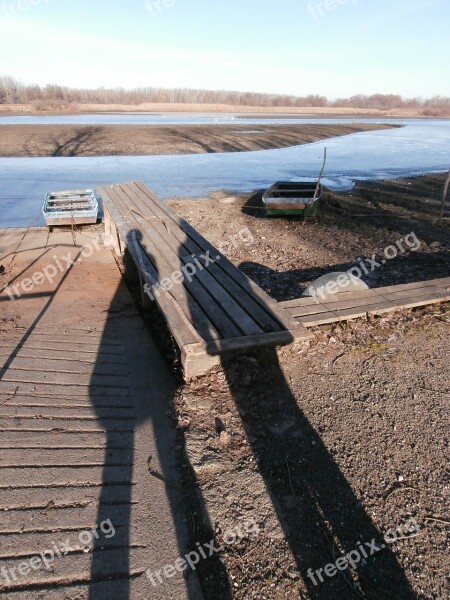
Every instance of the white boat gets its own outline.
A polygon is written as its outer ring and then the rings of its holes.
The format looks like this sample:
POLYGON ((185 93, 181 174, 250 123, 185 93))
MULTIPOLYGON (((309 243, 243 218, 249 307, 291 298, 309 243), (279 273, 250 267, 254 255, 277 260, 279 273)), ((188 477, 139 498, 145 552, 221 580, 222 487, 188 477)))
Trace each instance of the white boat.
POLYGON ((43 207, 43 215, 48 226, 76 225, 87 224, 96 224, 98 216, 98 201, 93 190, 68 190, 70 191, 51 192, 47 193, 45 199, 43 207))

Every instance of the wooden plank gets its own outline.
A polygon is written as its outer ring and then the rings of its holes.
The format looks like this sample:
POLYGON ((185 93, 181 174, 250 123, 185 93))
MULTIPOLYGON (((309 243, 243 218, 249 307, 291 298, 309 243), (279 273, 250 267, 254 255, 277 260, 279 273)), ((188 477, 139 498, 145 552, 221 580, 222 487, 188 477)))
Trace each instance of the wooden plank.
MULTIPOLYGON (((222 270, 219 263, 224 259, 224 255, 215 249, 215 253, 211 256, 217 261, 207 266, 207 270, 246 312, 259 325, 259 332, 267 332, 279 330, 283 328, 276 318, 267 311, 262 308, 254 298, 250 290, 244 290, 230 277, 226 271, 222 270)), ((202 260, 203 249, 180 228, 178 224, 170 220, 173 224, 171 232, 179 247, 183 247, 189 256, 194 255, 204 266, 206 261, 202 260)), ((130 184, 128 187, 132 190, 136 190, 134 200, 136 208, 140 208, 135 198, 141 199, 143 211, 148 212, 163 221, 168 219, 161 207, 161 202, 151 201, 147 195, 146 197, 136 185, 130 184)), ((157 228, 159 220, 155 220, 152 225, 157 228)), ((258 333, 257 331, 247 333, 258 333)))
POLYGON ((326 302, 321 302, 314 305, 302 306, 284 309, 293 317, 299 317, 336 311, 343 309, 360 308, 379 302, 386 303, 392 303, 397 306, 402 306, 412 297, 417 298, 426 297, 430 294, 440 296, 444 299, 449 295, 450 291, 446 292, 444 288, 434 285, 432 286, 400 291, 389 291, 389 293, 382 294, 378 292, 381 288, 370 290, 372 293, 363 298, 346 300, 341 298, 342 294, 337 294, 335 298, 331 299, 326 302))
MULTIPOLYGON (((92 502, 98 502, 101 491, 101 486, 96 486, 86 487, 82 493, 79 487, 65 486, 66 487, 40 488, 18 488, 2 489, 0 493, 0 510, 7 508, 19 508, 29 506, 40 506, 44 507, 48 506, 50 499, 56 505, 69 505, 77 502, 81 498, 87 498, 92 502)), ((15 547, 14 543, 8 544, 9 540, 15 537, 13 534, 2 539, 0 555, 7 555, 10 549, 19 548, 23 549, 23 552, 27 552, 27 548, 33 538, 28 534, 19 534, 24 542, 15 547)), ((129 485, 120 486, 110 486, 108 490, 108 497, 111 502, 117 503, 129 501, 130 488, 129 485)), ((125 452, 125 450, 118 451, 116 452, 125 452)), ((45 541, 45 537, 41 538, 45 541)))
MULTIPOLYGON (((9 367, 19 370, 36 371, 57 372, 70 374, 99 375, 108 375, 113 377, 120 376, 127 376, 130 370, 128 365, 113 364, 107 363, 99 363, 87 364, 82 362, 67 360, 52 360, 46 359, 44 362, 42 357, 36 358, 25 358, 21 354, 14 357, 9 367)), ((0 366, 4 361, 3 357, 0 357, 0 366)), ((10 359, 7 355, 6 360, 10 359)))
POLYGON ((19 403, 15 400, 3 404, 0 398, 0 418, 10 417, 19 418, 33 418, 41 417, 62 418, 70 420, 97 419, 101 420, 105 419, 109 420, 114 419, 134 419, 135 409, 131 406, 125 407, 121 406, 117 407, 112 406, 106 407, 95 407, 88 403, 82 407, 76 407, 64 405, 44 404, 39 405, 27 403, 19 403))
MULTIPOLYGON (((450 277, 443 279, 437 279, 418 282, 380 287, 364 290, 344 291, 339 293, 337 300, 368 298, 372 297, 375 293, 385 295, 394 292, 410 290, 416 290, 439 286, 445 287, 450 286, 450 277)), ((301 297, 293 300, 280 302, 279 305, 282 309, 317 305, 318 301, 313 297, 301 297)), ((327 303, 334 302, 329 297, 327 303)))
POLYGON ((358 299, 353 299, 325 302, 318 303, 313 306, 290 308, 286 309, 288 313, 294 318, 330 312, 336 312, 343 309, 347 309, 363 307, 373 304, 380 303, 390 302, 389 298, 376 294, 374 294, 369 297, 364 298, 357 300, 358 299))
MULTIPOLYGON (((251 292, 253 296, 263 309, 269 312, 285 329, 289 329, 291 323, 279 308, 277 302, 273 299, 241 271, 225 256, 220 263, 220 267, 242 288, 243 292, 251 292)), ((210 243, 194 228, 186 221, 178 215, 165 203, 160 202, 158 204, 167 216, 175 222, 184 232, 189 237, 201 248, 203 252, 209 251, 213 257, 218 250, 210 243)), ((152 200, 155 196, 141 181, 134 182, 138 188, 152 200)), ((157 200, 152 201, 157 202, 157 200)))
POLYGON ((70 419, 61 417, 51 416, 53 417, 45 416, 32 417, 24 416, 6 416, 0 418, 0 432, 11 430, 35 431, 54 430, 72 432, 76 431, 85 432, 101 432, 110 431, 132 432, 135 425, 135 418, 130 418, 122 419, 112 418, 100 419, 89 417, 81 419, 79 417, 70 419))
MULTIPOLYGON (((220 354, 239 351, 248 351, 270 346, 279 346, 289 344, 294 341, 294 337, 290 331, 286 330, 282 331, 260 334, 262 335, 246 336, 232 339, 222 340, 215 342, 211 342, 207 344, 207 352, 210 354, 220 354)), ((311 337, 307 332, 305 338, 311 337)))
MULTIPOLYGON (((0 534, 4 532, 35 531, 51 531, 62 526, 71 529, 91 523, 95 523, 98 512, 98 506, 94 503, 89 503, 85 506, 63 509, 56 508, 45 511, 26 510, 22 511, 6 511, 2 516, 2 521, 0 527, 0 534)), ((124 513, 128 512, 128 507, 124 511, 124 506, 108 506, 108 516, 116 526, 127 525, 124 521, 124 513)), ((130 480, 130 468, 126 467, 109 467, 109 469, 118 471, 116 477, 130 480)), ((54 471, 61 472, 61 479, 66 471, 70 475, 71 468, 61 468, 54 471)), ((23 471, 25 475, 34 470, 26 467, 23 471)), ((101 476, 103 468, 93 467, 98 472, 101 476)), ((9 472, 11 469, 1 468, 0 472, 9 472)), ((46 472, 44 468, 39 472, 46 472)), ((33 482, 35 476, 31 475, 33 482)))
MULTIPOLYGON (((102 336, 94 336, 72 333, 62 328, 59 333, 51 333, 40 330, 32 330, 32 337, 33 341, 46 342, 50 347, 52 343, 65 343, 66 348, 84 346, 97 348, 103 344, 108 347, 117 347, 123 350, 124 346, 123 342, 118 339, 109 338, 105 341, 102 336)), ((21 339, 25 335, 19 333, 16 339, 21 339)), ((12 338, 8 336, 10 340, 12 338)))
POLYGON ((25 371, 11 367, 7 369, 0 369, 0 376, 3 382, 7 382, 41 384, 48 384, 64 386, 64 385, 91 388, 91 386, 101 386, 105 388, 118 388, 126 390, 129 386, 129 381, 128 377, 109 375, 96 375, 98 374, 87 375, 68 373, 45 372, 44 363, 42 371, 25 371))
MULTIPOLYGON (((15 448, 22 448, 23 450, 41 448, 72 447, 99 447, 106 446, 106 433, 90 432, 59 432, 50 430, 34 431, 20 431, 2 431, 0 438, 0 449, 15 448)), ((108 446, 126 449, 133 443, 133 435, 116 432, 111 432, 108 436, 108 446)), ((0 489, 11 487, 7 480, 3 479, 0 482, 0 489)), ((21 487, 30 487, 30 481, 26 483, 22 482, 21 487)))
POLYGON ((12 356, 17 356, 19 353, 21 358, 48 360, 62 362, 66 361, 75 362, 86 367, 89 365, 109 365, 119 367, 119 371, 125 367, 128 363, 127 357, 122 354, 113 354, 101 352, 97 353, 94 352, 90 353, 74 352, 72 351, 64 352, 60 350, 48 349, 34 349, 27 344, 18 350, 7 351, 4 347, 0 348, 0 361, 4 362, 12 356))
POLYGON ((199 376, 203 375, 212 368, 221 364, 224 356, 228 358, 243 352, 247 352, 264 348, 285 345, 303 339, 307 339, 313 337, 304 326, 299 326, 290 331, 285 330, 253 336, 245 336, 233 339, 210 342, 205 348, 198 345, 184 346, 182 353, 182 360, 185 377, 188 381, 199 376))
MULTIPOLYGON (((3 450, 0 454, 0 467, 13 467, 19 465, 22 467, 56 467, 61 465, 70 466, 83 466, 87 467, 98 466, 103 466, 105 462, 104 450, 84 448, 78 449, 40 449, 36 448, 36 452, 26 451, 20 448, 13 448, 15 449, 3 450)), ((132 450, 127 451, 120 449, 115 449, 108 452, 108 465, 129 466, 132 464, 132 450)), ((0 511, 4 501, 3 494, 0 494, 0 511)))
POLYGON ((68 327, 64 325, 55 326, 50 323, 44 323, 37 325, 34 330, 36 333, 59 334, 62 330, 63 334, 72 333, 75 335, 82 335, 94 340, 118 341, 123 344, 123 336, 117 328, 111 324, 106 323, 95 326, 88 326, 84 327, 80 326, 72 326, 68 327))
POLYGON ((395 302, 382 302, 364 305, 359 307, 326 312, 319 314, 312 314, 298 317, 298 321, 306 326, 312 326, 353 319, 359 318, 364 316, 368 313, 375 314, 382 314, 404 309, 418 307, 450 300, 450 292, 446 297, 439 293, 434 293, 430 292, 416 297, 412 296, 401 301, 395 302))
POLYGON ((33 383, 24 382, 20 383, 0 380, 0 394, 12 397, 19 394, 31 397, 36 397, 47 396, 55 398, 71 398, 77 400, 81 398, 110 397, 108 398, 117 397, 121 400, 129 397, 129 393, 126 389, 115 387, 108 387, 99 385, 95 385, 88 387, 83 387, 71 385, 61 385, 49 384, 48 382, 42 383, 33 382, 33 383))
MULTIPOLYGON (((15 488, 26 487, 30 482, 32 487, 43 486, 50 486, 56 484, 73 485, 87 482, 102 483, 104 485, 116 483, 121 485, 132 483, 132 477, 129 467, 115 467, 111 466, 106 469, 102 467, 62 467, 52 468, 1 468, 2 482, 0 489, 7 488, 15 488)), ((2 522, 0 525, 0 535, 4 525, 2 516, 2 522)))
MULTIPOLYGON (((57 537, 54 533, 48 532, 16 534, 10 534, 2 539, 2 545, 1 549, 0 560, 27 558, 38 555, 45 549, 53 548, 53 542, 72 538, 73 546, 79 545, 78 529, 70 529, 67 527, 64 531, 59 527, 57 537)), ((127 528, 118 527, 113 537, 108 538, 104 537, 102 541, 102 547, 121 546, 128 545, 130 541, 129 536, 135 543, 140 536, 139 528, 135 528, 139 531, 127 531, 127 528)), ((58 600, 75 600, 78 596, 66 595, 62 594, 58 600)), ((44 596, 34 596, 33 600, 46 600, 47 594, 44 596)), ((124 496, 123 503, 129 503, 129 493, 128 497, 124 496)), ((80 502, 93 501, 89 497, 80 502)), ((15 600, 19 600, 20 596, 12 596, 15 600)))
MULTIPOLYGON (((166 320, 170 323, 170 327, 179 347, 194 343, 199 343, 201 340, 200 336, 196 330, 189 326, 183 311, 175 296, 163 293, 159 295, 155 295, 155 300, 164 316, 166 320)), ((109 191, 102 187, 99 192, 113 219, 126 239, 129 229, 109 195, 109 191)), ((144 275, 145 279, 150 286, 158 283, 158 274, 148 257, 143 257, 145 265, 146 271, 144 275)), ((130 254, 137 265, 139 264, 139 259, 134 255, 133 248, 129 248, 130 254)))
MULTIPOLYGON (((30 336, 20 348, 20 351, 26 349, 30 351, 40 352, 41 351, 57 352, 68 358, 72 357, 83 356, 93 358, 104 356, 114 356, 116 360, 120 360, 124 355, 124 349, 116 346, 92 344, 80 345, 75 344, 72 346, 66 342, 50 342, 39 339, 34 336, 30 336)), ((0 351, 5 352, 17 352, 16 348, 23 338, 12 339, 12 340, 0 335, 0 351)))
MULTIPOLYGON (((43 598, 52 600, 78 598, 88 598, 91 591, 95 589, 94 595, 90 595, 97 600, 106 600, 113 597, 122 598, 128 597, 128 593, 124 596, 125 586, 121 585, 121 579, 130 580, 130 587, 134 578, 142 577, 148 566, 148 548, 141 545, 136 547, 107 548, 97 553, 95 559, 96 573, 93 580, 92 573, 92 553, 79 551, 75 554, 61 555, 54 560, 49 569, 31 570, 26 577, 16 577, 16 581, 11 577, 9 583, 2 588, 5 599, 32 600, 43 598), (86 585, 85 590, 74 586, 86 585), (126 553, 127 560, 123 561, 126 553)), ((22 559, 10 559, 4 563, 5 573, 16 572, 22 559)), ((142 585, 135 597, 145 598, 150 584, 147 580, 146 585, 142 585)), ((82 522, 84 529, 88 531, 93 527, 95 520, 82 522)), ((70 540, 77 541, 77 534, 70 536, 70 540)))
MULTIPOLYGON (((223 312, 210 295, 207 308, 201 306, 197 300, 197 295, 202 288, 196 280, 189 281, 185 280, 181 283, 175 284, 169 293, 174 296, 183 311, 184 317, 201 336, 205 340, 218 339, 223 331, 232 334, 240 334, 239 329, 235 328, 233 323, 223 312)), ((138 260, 145 260, 145 256, 150 257, 157 274, 157 283, 167 278, 171 279, 174 273, 181 270, 182 265, 179 258, 159 235, 148 227, 148 223, 130 213, 129 219, 133 224, 129 225, 130 229, 134 228, 140 231, 142 237, 139 244, 143 250, 138 260)), ((111 194, 116 206, 122 213, 126 210, 126 206, 115 189, 111 194)), ((129 250, 132 244, 127 243, 129 250)), ((163 290, 162 295, 166 294, 163 290)))
POLYGON ((134 406, 133 402, 115 395, 111 399, 101 396, 97 398, 82 398, 78 400, 70 398, 59 398, 56 396, 40 397, 18 395, 13 398, 0 394, 0 414, 12 414, 15 412, 30 411, 30 414, 50 414, 53 409, 53 414, 77 414, 81 415, 94 414, 99 416, 120 415, 134 414, 134 406))

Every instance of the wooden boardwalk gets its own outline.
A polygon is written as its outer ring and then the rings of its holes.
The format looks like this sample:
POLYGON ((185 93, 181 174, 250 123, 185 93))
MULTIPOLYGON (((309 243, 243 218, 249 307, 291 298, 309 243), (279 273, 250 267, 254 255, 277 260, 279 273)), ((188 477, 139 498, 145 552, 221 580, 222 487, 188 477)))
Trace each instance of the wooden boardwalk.
MULTIPOLYGON (((139 600, 189 597, 185 581, 181 575, 154 589, 144 573, 174 562, 188 545, 176 460, 172 449, 177 437, 166 412, 172 383, 163 362, 137 312, 109 250, 102 248, 48 282, 22 293, 15 301, 4 292, 0 294, 0 577, 0 597, 9 600, 63 600, 67 598, 108 600, 112 597, 139 600), (49 562, 42 563, 42 552, 49 562)), ((70 250, 76 257, 80 248, 75 246, 70 231, 48 233, 47 229, 0 231, 1 264, 7 266, 6 280, 17 283, 48 267, 57 256, 62 263, 70 250)), ((86 243, 90 238, 79 234, 76 243, 86 243)))
POLYGON ((286 316, 307 327, 359 318, 369 314, 381 314, 403 309, 438 303, 450 300, 450 277, 446 278, 391 286, 359 291, 343 292, 335 295, 325 301, 311 297, 282 302, 278 305, 285 311, 286 316))

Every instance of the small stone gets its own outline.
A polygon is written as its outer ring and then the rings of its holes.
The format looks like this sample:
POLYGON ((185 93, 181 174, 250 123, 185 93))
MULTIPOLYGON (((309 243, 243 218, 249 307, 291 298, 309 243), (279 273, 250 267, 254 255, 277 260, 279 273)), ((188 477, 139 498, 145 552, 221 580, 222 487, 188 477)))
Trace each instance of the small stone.
POLYGON ((405 481, 404 480, 404 476, 403 475, 399 475, 398 477, 398 481, 401 482, 405 481))
POLYGON ((429 245, 431 249, 432 248, 438 248, 442 246, 442 244, 440 242, 436 241, 434 242, 433 242, 429 245))
POLYGON ((220 434, 220 444, 224 447, 228 446, 229 445, 231 441, 231 437, 226 431, 222 431, 220 434))

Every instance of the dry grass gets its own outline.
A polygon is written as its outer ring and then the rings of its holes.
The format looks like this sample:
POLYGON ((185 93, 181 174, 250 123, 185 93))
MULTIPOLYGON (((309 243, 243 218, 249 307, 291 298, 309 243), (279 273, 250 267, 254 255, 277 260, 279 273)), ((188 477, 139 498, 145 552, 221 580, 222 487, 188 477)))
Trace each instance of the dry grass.
MULTIPOLYGON (((420 109, 393 109, 389 110, 327 107, 281 107, 241 106, 222 104, 185 104, 155 103, 145 103, 140 105, 122 104, 75 104, 68 107, 65 111, 60 108, 50 109, 41 112, 56 113, 66 112, 70 114, 100 112, 157 112, 232 113, 275 115, 285 114, 301 116, 305 115, 324 116, 335 115, 350 116, 382 116, 411 118, 424 115, 420 109)), ((38 112, 35 105, 29 104, 0 104, 0 114, 34 114, 38 112)))

